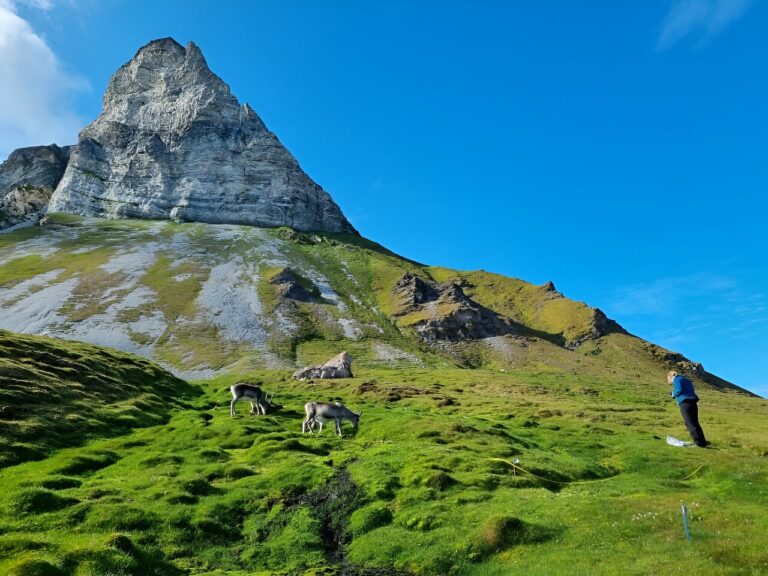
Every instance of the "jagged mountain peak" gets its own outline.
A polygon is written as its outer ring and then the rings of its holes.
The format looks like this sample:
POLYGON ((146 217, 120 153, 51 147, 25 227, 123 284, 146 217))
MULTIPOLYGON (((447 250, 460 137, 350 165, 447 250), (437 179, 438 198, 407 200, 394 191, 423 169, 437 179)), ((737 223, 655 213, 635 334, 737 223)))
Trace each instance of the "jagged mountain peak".
MULTIPOLYGON (((98 121, 87 128, 102 128, 106 122, 114 121, 156 131, 161 134, 180 129, 200 115, 224 113, 224 120, 237 116, 238 101, 231 93, 229 86, 210 70, 201 50, 191 41, 186 48, 171 38, 152 41, 140 48, 132 59, 122 66, 111 78, 104 96, 102 113, 98 121)), ((88 135, 95 136, 92 129, 88 135)))
POLYGON ((103 108, 98 118, 82 130, 66 171, 51 200, 49 211, 115 218, 126 217, 290 227, 300 230, 357 234, 334 200, 302 170, 298 163, 248 104, 241 105, 226 83, 210 70, 200 49, 191 41, 185 48, 170 37, 147 43, 111 77, 103 99, 103 108))

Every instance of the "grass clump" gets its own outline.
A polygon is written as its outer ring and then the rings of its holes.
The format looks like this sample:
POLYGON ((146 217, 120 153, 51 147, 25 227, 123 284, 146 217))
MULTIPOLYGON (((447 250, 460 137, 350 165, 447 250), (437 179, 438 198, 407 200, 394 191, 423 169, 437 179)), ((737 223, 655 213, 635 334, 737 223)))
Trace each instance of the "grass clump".
POLYGON ((62 496, 53 491, 44 488, 32 487, 22 491, 17 495, 12 504, 12 508, 15 513, 23 515, 30 515, 47 513, 56 511, 78 503, 76 498, 62 496))
POLYGON ((61 468, 58 471, 63 474, 78 475, 83 475, 95 472, 113 464, 119 459, 119 455, 113 452, 107 452, 88 455, 76 456, 61 468))
POLYGON ((6 576, 68 576, 67 573, 60 568, 43 559, 34 558, 32 559, 23 560, 10 568, 6 576))
POLYGON ((354 536, 359 536, 377 528, 391 523, 393 517, 390 508, 383 502, 378 501, 356 510, 351 515, 349 521, 349 532, 354 536))
POLYGON ((493 516, 485 521, 474 534, 471 541, 472 558, 476 559, 500 552, 512 546, 542 542, 549 537, 548 531, 530 524, 511 516, 493 516))
POLYGON ((59 490, 71 488, 76 488, 82 485, 82 481, 80 479, 66 476, 53 476, 55 477, 46 478, 39 484, 44 488, 52 490, 59 490))
POLYGON ((91 530, 114 532, 118 531, 147 530, 160 521, 153 512, 125 504, 101 504, 89 510, 85 524, 91 530))

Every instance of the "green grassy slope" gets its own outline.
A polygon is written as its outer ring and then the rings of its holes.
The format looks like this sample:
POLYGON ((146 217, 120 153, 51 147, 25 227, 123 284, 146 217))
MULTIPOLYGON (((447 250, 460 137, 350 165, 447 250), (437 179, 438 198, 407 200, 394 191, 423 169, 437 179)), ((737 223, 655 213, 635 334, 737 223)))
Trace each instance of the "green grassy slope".
POLYGON ((594 332, 603 320, 593 307, 561 297, 552 288, 484 272, 462 272, 410 262, 363 238, 242 227, 138 221, 102 221, 56 216, 58 224, 0 235, 0 325, 10 317, 30 331, 113 341, 179 371, 216 377, 189 385, 137 356, 74 342, 0 332, 0 574, 15 576, 330 574, 642 574, 655 573, 758 574, 768 572, 768 522, 763 511, 768 460, 768 403, 697 369, 693 363, 616 328, 594 332), (477 341, 424 343, 398 310, 392 288, 406 271, 436 282, 458 282, 470 298, 521 326, 521 332, 477 341), (700 394, 702 423, 714 449, 672 449, 663 440, 667 434, 687 438, 678 410, 669 397, 664 374, 674 365, 694 376, 700 394), (305 401, 338 399, 363 412, 361 429, 339 440, 329 424, 321 436, 300 435, 305 401), (242 378, 262 383, 284 408, 266 417, 229 417, 229 386, 242 378), (290 380, 294 367, 321 362, 345 349, 353 355, 356 379, 311 383, 290 380), (286 300, 271 280, 288 266, 311 299, 286 300), (679 513, 680 499, 691 507, 693 542, 685 543, 679 513))
MULTIPOLYGON (((0 235, 0 326, 16 330, 47 331, 51 334, 108 345, 152 357, 165 366, 187 376, 268 368, 289 368, 323 361, 346 348, 358 365, 370 367, 418 366, 450 367, 454 366, 514 369, 549 367, 594 375, 630 377, 651 370, 656 376, 674 366, 688 371, 694 365, 665 351, 622 333, 618 326, 600 327, 601 315, 593 308, 560 295, 550 286, 540 286, 486 272, 465 272, 425 266, 398 256, 374 243, 358 237, 299 233, 291 230, 127 220, 113 221, 52 215, 53 224, 0 235), (406 271, 437 282, 459 282, 468 296, 523 328, 517 337, 506 336, 484 341, 426 345, 412 328, 415 316, 448 314, 456 307, 449 305, 398 316, 393 287, 406 271), (270 279, 288 266, 317 298, 307 303, 282 299, 270 279), (47 307, 46 314, 28 321, 26 311, 47 307), (50 290, 56 297, 41 301, 50 290), (15 321, 3 324, 3 314, 15 321)), ((711 382, 729 384, 700 373, 711 382)))
POLYGON ((167 420, 172 407, 195 393, 196 389, 145 359, 108 349, 76 342, 16 334, 0 330, 0 468, 28 460, 42 459, 58 448, 84 443, 89 438, 125 434, 133 428, 157 425, 167 420))
POLYGON ((348 573, 407 574, 670 574, 684 564, 687 574, 761 574, 768 568, 768 521, 764 509, 768 462, 768 401, 700 385, 702 423, 714 449, 669 448, 663 440, 667 434, 686 437, 681 419, 664 383, 644 374, 635 380, 574 374, 560 370, 506 372, 427 367, 403 370, 361 369, 356 378, 342 381, 294 382, 284 370, 232 375, 201 383, 205 393, 186 407, 175 407, 168 424, 133 430, 113 439, 93 440, 80 449, 63 449, 46 459, 0 470, 0 573, 12 575, 196 574, 336 574, 343 565, 348 573), (345 438, 334 437, 330 424, 319 436, 301 435, 302 405, 309 399, 340 400, 363 414, 358 431, 345 424, 345 438), (237 418, 230 418, 228 386, 244 376, 274 392, 282 409, 266 417, 247 416, 247 406, 240 404, 237 418), (685 542, 679 510, 681 499, 690 507, 693 542, 685 542))

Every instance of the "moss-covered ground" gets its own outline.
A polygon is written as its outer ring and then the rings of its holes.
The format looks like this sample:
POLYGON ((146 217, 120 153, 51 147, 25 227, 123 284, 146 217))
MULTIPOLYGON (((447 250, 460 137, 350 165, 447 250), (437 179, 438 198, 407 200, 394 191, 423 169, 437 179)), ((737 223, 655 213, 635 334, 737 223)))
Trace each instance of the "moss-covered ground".
MULTIPOLYGON (((507 372, 426 367, 401 370, 359 368, 354 379, 311 383, 292 381, 286 371, 257 371, 198 383, 201 392, 171 409, 169 421, 88 440, 81 447, 59 449, 43 460, 6 467, 0 473, 0 573, 10 575, 345 574, 762 574, 768 572, 768 517, 765 513, 768 466, 768 401, 702 386, 701 421, 714 447, 707 449, 668 447, 666 434, 687 438, 682 421, 664 383, 646 376, 632 381, 572 374, 556 370, 507 372), (340 400, 363 414, 357 431, 345 422, 343 439, 335 436, 330 422, 320 435, 300 434, 304 403, 309 400, 340 400), (274 393, 278 408, 265 417, 249 416, 247 405, 238 404, 238 417, 230 418, 228 385, 245 378, 274 393), (685 540, 680 511, 681 499, 689 506, 692 541, 685 540)), ((64 402, 62 418, 71 413, 64 402)))
POLYGON ((15 334, 0 329, 0 467, 44 458, 59 448, 84 444, 89 438, 121 435, 136 427, 156 425, 167 421, 174 406, 184 404, 185 398, 199 394, 198 389, 177 378, 145 359, 114 350, 81 343, 41 337, 15 334))

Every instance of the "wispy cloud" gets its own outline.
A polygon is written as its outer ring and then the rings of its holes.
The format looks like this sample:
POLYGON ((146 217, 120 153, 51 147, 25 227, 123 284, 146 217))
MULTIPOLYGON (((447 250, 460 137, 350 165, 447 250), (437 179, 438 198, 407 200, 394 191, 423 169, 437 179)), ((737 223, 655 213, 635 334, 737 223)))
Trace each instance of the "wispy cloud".
POLYGON ((52 0, 17 0, 18 3, 31 6, 31 7, 43 10, 49 10, 53 8, 53 4, 52 0))
MULTIPOLYGON (((20 4, 10 0, 0 0, 0 105, 0 161, 16 147, 55 143, 70 144, 76 141, 78 131, 84 124, 75 112, 72 98, 75 93, 88 87, 88 82, 83 78, 68 71, 41 35, 33 29, 29 22, 20 16, 17 8, 20 4)), ((23 4, 34 9, 50 10, 54 7, 50 0, 23 0, 23 4)))
POLYGON ((689 275, 663 278, 647 283, 643 283, 625 286, 617 289, 609 302, 609 306, 613 313, 619 316, 650 315, 662 314, 679 308, 681 303, 689 300, 693 297, 716 293, 723 295, 730 295, 737 287, 737 282, 731 278, 705 273, 697 273, 689 275))
POLYGON ((662 51, 668 49, 678 42, 687 37, 695 37, 697 48, 710 42, 729 25, 743 16, 750 6, 752 0, 674 0, 662 24, 657 43, 657 50, 662 51))
POLYGON ((740 339, 764 332, 768 321, 768 295, 744 287, 750 285, 737 279, 740 275, 728 276, 703 272, 688 275, 662 278, 646 283, 629 285, 616 289, 606 302, 605 309, 609 316, 632 325, 647 326, 647 334, 652 340, 674 345, 692 341, 705 335, 716 335, 731 339, 740 339))

